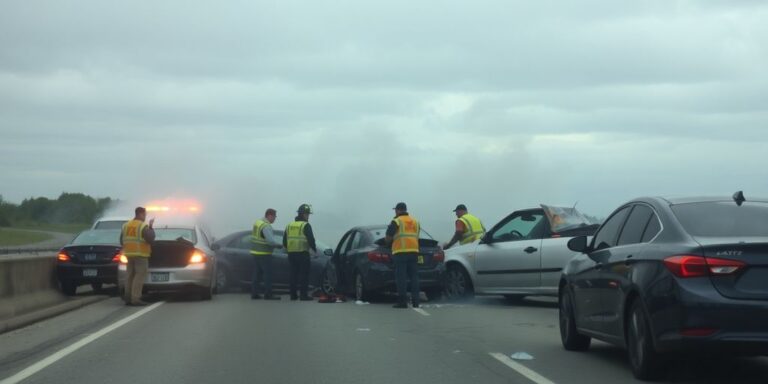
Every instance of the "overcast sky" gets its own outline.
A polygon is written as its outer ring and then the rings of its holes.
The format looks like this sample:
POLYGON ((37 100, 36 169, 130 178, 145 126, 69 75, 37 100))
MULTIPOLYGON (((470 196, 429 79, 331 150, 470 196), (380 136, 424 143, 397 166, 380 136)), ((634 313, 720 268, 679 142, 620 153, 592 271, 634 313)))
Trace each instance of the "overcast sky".
POLYGON ((218 236, 249 225, 268 207, 279 209, 278 227, 288 223, 300 202, 314 205, 316 229, 325 225, 325 242, 334 243, 341 227, 388 222, 395 202, 404 201, 436 238, 450 238, 455 204, 465 203, 490 226, 511 211, 543 203, 577 205, 586 213, 604 217, 626 200, 645 195, 729 195, 742 188, 748 196, 768 196, 768 3, 764 1, 454 1, 335 1, 215 2, 159 1, 2 1, 0 16, 0 195, 14 203, 31 196, 57 197, 63 191, 114 197, 137 203, 153 198, 200 198, 218 236))

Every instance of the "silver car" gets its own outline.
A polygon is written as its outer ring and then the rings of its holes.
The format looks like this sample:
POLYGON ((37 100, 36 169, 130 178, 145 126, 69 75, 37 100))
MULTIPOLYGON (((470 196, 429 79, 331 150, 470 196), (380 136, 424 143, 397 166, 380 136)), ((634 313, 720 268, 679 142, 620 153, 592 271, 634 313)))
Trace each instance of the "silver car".
POLYGON ((446 266, 448 270, 448 279, 445 295, 451 299, 466 298, 476 294, 503 295, 511 300, 530 295, 542 295, 557 296, 560 277, 563 268, 575 253, 567 248, 567 243, 570 238, 583 235, 592 235, 598 227, 574 208, 564 208, 543 205, 539 208, 515 211, 495 225, 481 240, 446 250, 446 266))
MULTIPOLYGON (((171 291, 180 291, 194 293, 204 300, 210 300, 216 287, 215 278, 216 274, 215 247, 211 245, 212 238, 199 225, 168 225, 160 227, 155 227, 156 238, 152 246, 152 252, 149 261, 149 271, 144 287, 144 292, 171 291)), ((124 293, 127 270, 127 260, 123 257, 118 270, 118 284, 121 295, 124 293)))

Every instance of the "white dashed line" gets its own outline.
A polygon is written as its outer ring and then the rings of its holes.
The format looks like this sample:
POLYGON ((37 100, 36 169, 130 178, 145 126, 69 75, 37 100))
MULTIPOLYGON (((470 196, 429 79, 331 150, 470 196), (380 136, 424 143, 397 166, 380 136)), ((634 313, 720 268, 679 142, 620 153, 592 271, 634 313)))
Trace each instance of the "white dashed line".
POLYGON ((521 364, 513 360, 507 356, 503 354, 499 353, 488 353, 493 357, 500 362, 537 384, 555 384, 553 382, 521 364))
POLYGON ((158 302, 135 313, 94 333, 89 335, 69 346, 38 362, 30 366, 16 374, 0 381, 0 384, 15 384, 20 382, 39 372, 65 357, 105 335, 155 309, 164 303, 158 302))
POLYGON ((424 316, 430 316, 430 314, 423 309, 421 308, 413 308, 413 310, 420 314, 424 316))

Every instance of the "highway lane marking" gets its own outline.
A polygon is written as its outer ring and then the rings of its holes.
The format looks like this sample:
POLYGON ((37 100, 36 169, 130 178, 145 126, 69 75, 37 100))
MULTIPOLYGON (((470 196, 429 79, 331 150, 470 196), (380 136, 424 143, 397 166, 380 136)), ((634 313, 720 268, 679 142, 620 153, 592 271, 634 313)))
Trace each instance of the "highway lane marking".
POLYGON ((108 326, 94 333, 89 335, 69 346, 28 367, 14 375, 0 381, 0 384, 15 384, 20 382, 39 372, 65 357, 96 340, 128 323, 161 306, 165 302, 158 302, 108 326))
POLYGON ((424 316, 431 316, 430 314, 423 309, 421 308, 413 308, 413 310, 420 314, 424 316))
POLYGON ((513 360, 507 356, 503 354, 499 353, 488 353, 495 359, 537 384, 555 384, 555 383, 546 378, 542 376, 536 372, 513 360))

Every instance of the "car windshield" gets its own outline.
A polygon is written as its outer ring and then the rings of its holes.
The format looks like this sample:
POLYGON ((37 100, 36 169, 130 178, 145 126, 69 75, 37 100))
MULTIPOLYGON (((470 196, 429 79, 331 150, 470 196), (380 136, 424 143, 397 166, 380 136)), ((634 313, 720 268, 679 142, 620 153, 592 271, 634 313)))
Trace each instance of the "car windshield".
POLYGON ((155 228, 156 237, 155 241, 169 241, 176 240, 182 238, 195 244, 197 243, 197 240, 194 229, 184 228, 155 228))
POLYGON ((678 204, 671 206, 674 214, 688 233, 695 237, 768 237, 768 203, 758 202, 745 202, 741 207, 731 200, 721 202, 709 202, 678 204))
POLYGON ((81 233, 69 244, 74 245, 120 245, 120 230, 89 230, 81 233))
POLYGON ((553 233, 557 233, 566 231, 595 224, 583 214, 573 207, 569 208, 544 205, 542 204, 541 206, 550 223, 551 230, 553 233))
POLYGON ((127 221, 123 220, 111 220, 107 221, 100 221, 95 225, 94 229, 104 230, 117 229, 119 230, 123 228, 122 227, 127 221))

